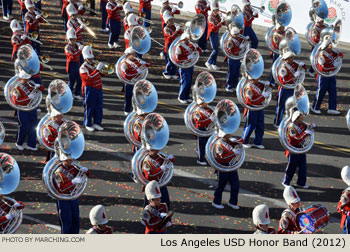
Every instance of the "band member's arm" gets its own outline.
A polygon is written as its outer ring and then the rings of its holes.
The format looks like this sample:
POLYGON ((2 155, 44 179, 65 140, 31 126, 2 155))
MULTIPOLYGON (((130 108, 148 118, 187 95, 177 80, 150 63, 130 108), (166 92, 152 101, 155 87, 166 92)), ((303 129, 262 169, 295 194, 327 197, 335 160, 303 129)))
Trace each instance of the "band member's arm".
POLYGON ((159 224, 163 221, 162 220, 160 217, 155 217, 155 216, 152 218, 149 212, 145 209, 144 208, 142 218, 146 226, 151 232, 155 232, 159 231, 158 228, 159 224))
POLYGON ((289 137, 291 141, 300 143, 303 139, 309 135, 310 135, 307 131, 307 129, 305 130, 300 134, 297 133, 296 128, 295 130, 293 126, 289 131, 289 137))
POLYGON ((21 88, 20 90, 18 87, 16 87, 13 92, 14 103, 17 105, 26 106, 30 101, 32 97, 29 94, 29 96, 21 92, 21 88))
POLYGON ((194 115, 194 119, 196 126, 196 128, 204 128, 208 127, 211 123, 212 121, 210 117, 207 117, 203 115, 201 115, 201 113, 197 111, 197 113, 196 111, 194 115))
POLYGON ((247 97, 247 104, 250 105, 259 105, 263 102, 265 101, 265 97, 260 93, 256 91, 252 85, 249 85, 246 95, 247 97))
POLYGON ((291 221, 288 217, 284 216, 282 216, 281 220, 280 218, 278 234, 294 234, 295 232, 296 231, 291 231, 294 229, 291 221))
POLYGON ((43 135, 45 139, 47 139, 48 144, 53 146, 55 141, 57 137, 58 136, 57 131, 53 131, 51 130, 47 127, 45 127, 43 131, 43 135))
POLYGON ((344 192, 341 197, 340 200, 340 201, 337 207, 337 212, 342 214, 343 215, 350 216, 350 205, 349 192, 344 192))
POLYGON ((145 176, 146 179, 149 180, 149 181, 158 179, 162 174, 163 172, 161 168, 160 169, 161 164, 160 163, 158 168, 153 168, 151 163, 149 161, 145 160, 143 163, 143 169, 145 176))

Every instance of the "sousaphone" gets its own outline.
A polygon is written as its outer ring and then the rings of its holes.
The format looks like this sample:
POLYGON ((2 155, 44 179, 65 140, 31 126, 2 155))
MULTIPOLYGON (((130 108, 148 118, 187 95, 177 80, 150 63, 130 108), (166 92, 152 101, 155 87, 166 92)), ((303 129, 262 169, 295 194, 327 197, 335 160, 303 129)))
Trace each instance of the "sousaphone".
POLYGON ((131 79, 129 79, 125 77, 124 76, 121 69, 122 65, 126 59, 126 55, 125 54, 121 57, 120 57, 115 66, 115 70, 116 74, 120 80, 124 83, 131 85, 134 85, 137 81, 144 80, 147 78, 148 73, 148 69, 146 66, 143 70, 142 68, 143 72, 136 75, 131 79))
MULTIPOLYGON (((63 80, 57 79, 51 82, 48 89, 48 94, 47 99, 53 108, 62 113, 66 113, 69 112, 72 107, 73 103, 73 96, 70 87, 63 80)), ((49 107, 48 110, 50 110, 49 107)))
POLYGON ((6 135, 5 128, 2 122, 0 120, 0 147, 1 145, 4 141, 5 135, 6 135))
POLYGON ((145 27, 141 26, 136 26, 128 29, 131 29, 129 43, 130 41, 130 46, 139 54, 145 54, 150 50, 151 46, 151 38, 149 33, 145 27))

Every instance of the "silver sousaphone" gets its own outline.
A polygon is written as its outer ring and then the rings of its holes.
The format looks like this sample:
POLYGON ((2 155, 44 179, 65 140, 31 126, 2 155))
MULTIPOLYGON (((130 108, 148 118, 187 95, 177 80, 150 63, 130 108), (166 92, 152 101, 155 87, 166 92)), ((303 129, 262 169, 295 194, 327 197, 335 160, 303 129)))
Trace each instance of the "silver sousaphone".
MULTIPOLYGON (((193 134, 197 136, 204 137, 208 137, 214 133, 215 129, 215 122, 213 121, 209 125, 204 131, 200 129, 196 128, 195 121, 196 116, 201 113, 209 113, 206 109, 200 106, 200 104, 205 103, 210 103, 215 99, 217 88, 216 82, 214 77, 210 73, 205 71, 200 73, 197 77, 193 89, 193 94, 192 96, 194 100, 186 109, 184 114, 184 118, 185 124, 188 130, 193 134)), ((214 108, 210 106, 206 107, 214 114, 214 108)))
POLYGON ((5 135, 6 135, 5 128, 2 122, 0 120, 0 147, 4 141, 5 135))
POLYGON ((350 130, 350 109, 349 109, 346 116, 346 123, 349 130, 350 130))
MULTIPOLYGON (((20 180, 20 171, 17 163, 15 159, 11 155, 4 153, 0 153, 0 195, 6 195, 11 193, 15 191, 19 184, 20 180)), ((21 209, 17 209, 14 205, 17 201, 7 196, 0 196, 0 205, 4 204, 7 205, 10 209, 8 213, 14 215, 14 218, 4 223, 5 225, 0 228, 0 234, 10 234, 15 233, 21 224, 23 218, 23 214, 21 209)))
POLYGON ((240 122, 240 113, 238 108, 236 104, 232 101, 228 99, 220 100, 215 109, 216 125, 218 132, 213 134, 209 139, 207 143, 205 148, 206 152, 206 159, 211 166, 216 169, 222 172, 229 172, 233 171, 237 169, 243 164, 245 157, 245 151, 243 145, 235 139, 231 138, 230 139, 231 142, 235 142, 236 145, 234 149, 239 150, 239 154, 234 156, 230 161, 228 165, 223 165, 218 162, 216 157, 218 149, 219 149, 217 145, 224 135, 228 134, 232 134, 239 128, 240 122))
POLYGON ((17 54, 17 58, 15 62, 15 68, 16 72, 21 69, 30 75, 35 75, 39 72, 40 68, 40 62, 39 58, 37 54, 31 45, 27 44, 26 45, 22 45, 18 50, 17 54))
POLYGON ((136 75, 131 79, 126 78, 123 74, 121 69, 123 64, 127 61, 125 53, 122 57, 120 57, 115 65, 115 70, 116 74, 120 80, 124 83, 131 85, 134 85, 137 81, 144 80, 147 78, 148 72, 149 72, 147 67, 144 68, 142 72, 136 75))
POLYGON ((142 26, 136 26, 128 29, 131 29, 129 43, 130 41, 130 46, 139 54, 145 54, 150 50, 151 46, 151 38, 146 28, 142 26))
POLYGON ((272 96, 271 88, 266 84, 263 92, 269 92, 270 94, 261 105, 248 105, 247 100, 247 96, 251 95, 250 85, 253 85, 249 81, 249 79, 258 79, 262 76, 264 69, 264 63, 263 58, 259 51, 252 48, 248 50, 243 59, 242 66, 243 75, 236 88, 236 92, 237 98, 241 105, 250 110, 255 111, 263 109, 268 106, 271 100, 272 96))
POLYGON ((285 105, 286 109, 286 116, 282 121, 278 129, 279 138, 282 145, 285 149, 292 153, 296 154, 300 154, 308 152, 312 148, 314 141, 314 133, 311 128, 312 134, 304 139, 301 147, 296 147, 290 144, 288 138, 288 129, 292 124, 292 120, 291 122, 292 116, 294 111, 299 110, 302 114, 307 115, 309 112, 309 99, 306 90, 302 85, 298 85, 294 91, 294 95, 288 98, 285 105))
MULTIPOLYGON (((70 87, 63 80, 57 79, 50 82, 48 90, 48 94, 47 99, 53 108, 62 113, 66 113, 69 112, 72 107, 73 103, 73 96, 70 87)), ((47 111, 50 111, 49 107, 47 111)))
POLYGON ((134 109, 134 111, 129 114, 126 118, 124 122, 124 133, 127 140, 136 147, 140 148, 142 144, 140 140, 138 140, 134 133, 134 131, 141 133, 143 121, 143 115, 153 112, 156 108, 158 103, 158 97, 157 92, 154 86, 150 81, 146 80, 141 80, 136 83, 133 89, 133 96, 132 100, 134 109))

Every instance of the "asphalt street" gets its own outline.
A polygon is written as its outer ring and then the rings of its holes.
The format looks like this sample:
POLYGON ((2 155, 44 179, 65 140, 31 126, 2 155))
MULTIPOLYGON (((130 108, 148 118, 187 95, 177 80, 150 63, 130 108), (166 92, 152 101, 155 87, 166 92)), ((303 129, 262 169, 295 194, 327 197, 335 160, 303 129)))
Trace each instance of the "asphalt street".
MULTIPOLYGON (((251 218, 253 208, 259 204, 266 204, 270 207, 271 225, 277 229, 280 216, 286 205, 282 196, 284 188, 281 184, 287 162, 283 148, 279 141, 277 131, 272 125, 276 102, 276 89, 270 105, 265 109, 265 133, 263 141, 266 149, 246 149, 246 160, 238 171, 240 180, 239 210, 234 210, 227 206, 229 192, 225 192, 223 198, 224 210, 212 208, 211 203, 216 185, 216 176, 213 168, 200 166, 196 162, 196 138, 185 128, 183 116, 186 106, 178 102, 179 81, 162 79, 161 72, 165 64, 159 57, 162 47, 153 42, 151 51, 142 58, 151 64, 148 78, 155 86, 158 92, 159 102, 156 112, 161 113, 167 120, 170 130, 170 139, 164 151, 175 156, 175 170, 173 178, 168 186, 171 202, 171 207, 174 211, 173 226, 168 229, 168 233, 212 233, 216 234, 251 233, 255 230, 251 218)), ((85 151, 78 162, 92 171, 85 191, 80 200, 81 234, 89 228, 89 211, 94 205, 101 204, 106 207, 110 225, 114 228, 114 233, 144 233, 144 227, 140 222, 144 198, 141 185, 133 182, 130 177, 132 147, 126 140, 123 130, 124 115, 123 104, 122 82, 114 74, 103 78, 104 94, 104 107, 103 126, 105 130, 101 132, 87 132, 83 126, 83 106, 81 101, 75 101, 72 109, 65 117, 77 122, 83 129, 86 142, 85 151)), ((307 153, 307 168, 309 189, 297 189, 304 208, 314 204, 323 204, 331 214, 331 223, 320 232, 334 234, 343 232, 339 226, 341 216, 335 210, 342 191, 347 187, 340 178, 340 171, 343 166, 349 165, 350 151, 349 147, 350 133, 346 126, 345 115, 349 107, 350 49, 347 44, 342 47, 344 54, 343 66, 337 76, 338 108, 342 113, 338 116, 327 115, 328 103, 328 96, 325 97, 321 110, 323 115, 308 115, 304 120, 317 124, 314 147, 307 153)), ((0 86, 0 120, 4 123, 6 130, 5 142, 0 147, 0 151, 14 156, 18 163, 21 171, 21 180, 17 189, 10 196, 25 203, 24 220, 17 233, 60 233, 55 201, 48 196, 42 181, 42 170, 45 165, 46 151, 42 148, 35 152, 25 150, 20 152, 15 146, 17 120, 14 116, 14 112, 4 99, 3 88, 5 84, 14 74, 13 62, 10 61, 12 49, 10 38, 12 33, 7 22, 0 22, 0 86)), ((45 69, 42 73, 42 81, 46 88, 53 79, 69 80, 65 68, 65 58, 64 54, 65 36, 58 1, 45 1, 42 8, 50 13, 48 19, 53 25, 41 24, 42 54, 51 56, 49 64, 54 70, 45 69)), ((90 18, 90 25, 97 35, 97 39, 91 39, 88 33, 84 34, 84 40, 93 42, 94 56, 100 61, 115 64, 124 51, 123 28, 119 43, 123 46, 118 49, 111 49, 107 47, 108 34, 100 31, 100 18, 96 16, 90 18)), ((218 58, 219 72, 212 71, 218 85, 217 97, 211 105, 215 106, 221 99, 228 98, 236 102, 243 114, 243 108, 238 103, 235 93, 228 93, 224 89, 227 72, 227 65, 224 61, 224 55, 221 50, 218 58)), ((258 50, 262 53, 265 63, 265 70, 262 79, 267 81, 272 61, 264 40, 266 29, 256 27, 259 40, 258 50)), ((163 44, 159 9, 155 7, 151 17, 155 22, 151 36, 163 44)), ((315 79, 306 76, 304 85, 308 92, 310 101, 314 100, 316 89, 315 79)), ((310 47, 302 36, 302 53, 296 59, 309 64, 310 47)), ((202 68, 195 68, 193 79, 204 69, 209 53, 203 53, 197 65, 202 68)), ((38 114, 39 121, 47 112, 43 101, 40 107, 42 112, 38 114)), ((14 16, 19 20, 19 4, 14 2, 14 16)), ((241 138, 244 119, 242 115, 240 128, 234 135, 241 138)), ((179 16, 176 20, 181 24, 189 17, 179 16)), ((292 185, 297 180, 295 175, 292 185)), ((219 33, 225 32, 223 27, 219 33)), ((48 89, 44 93, 45 99, 48 89)))

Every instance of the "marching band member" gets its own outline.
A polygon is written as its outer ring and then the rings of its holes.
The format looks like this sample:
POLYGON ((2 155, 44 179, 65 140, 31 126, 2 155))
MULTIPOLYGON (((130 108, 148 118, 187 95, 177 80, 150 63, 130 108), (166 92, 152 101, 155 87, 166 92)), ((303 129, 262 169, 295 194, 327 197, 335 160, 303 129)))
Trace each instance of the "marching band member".
MULTIPOLYGON (((186 30, 181 36, 180 41, 175 50, 175 60, 179 63, 185 62, 193 59, 194 55, 192 54, 196 51, 202 53, 201 48, 197 44, 190 42, 190 37, 189 30, 186 30)), ((189 103, 193 101, 190 98, 190 93, 192 82, 192 77, 194 70, 194 66, 187 68, 179 68, 180 84, 180 89, 178 99, 181 103, 189 103)))
POLYGON ((255 18, 258 18, 258 14, 251 6, 250 0, 242 0, 243 9, 244 21, 244 34, 245 36, 249 36, 251 43, 251 44, 250 48, 252 48, 256 49, 258 46, 258 39, 253 29, 252 28, 252 23, 255 18))
POLYGON ((72 91, 73 94, 74 92, 74 98, 78 100, 82 100, 81 93, 81 89, 82 81, 80 76, 79 71, 81 65, 80 62, 80 58, 82 53, 83 45, 78 43, 76 43, 77 37, 75 32, 73 28, 69 28, 66 34, 66 35, 68 42, 64 49, 67 61, 66 64, 66 72, 68 73, 69 77, 69 86, 72 91), (73 89, 76 81, 76 85, 75 90, 73 89))
MULTIPOLYGON (((221 204, 222 200, 222 194, 224 190, 227 183, 229 182, 231 187, 230 194, 230 199, 227 205, 236 210, 240 208, 237 204, 238 202, 238 197, 240 185, 239 181, 238 172, 235 170, 228 172, 224 172, 218 171, 218 185, 214 193, 214 199, 212 203, 212 206, 218 209, 223 209, 224 205, 221 204)), ((234 157, 240 154, 240 150, 234 147, 238 144, 232 140, 230 134, 226 134, 220 131, 218 135, 220 138, 216 144, 214 148, 215 148, 215 153, 217 162, 223 165, 229 165, 229 161, 234 157)))
POLYGON ((340 227, 344 229, 343 230, 344 234, 350 234, 350 167, 348 166, 344 166, 346 167, 343 167, 341 172, 341 176, 343 180, 349 187, 347 188, 343 191, 340 199, 337 206, 337 212, 341 214, 342 216, 340 224, 340 227))
POLYGON ((0 232, 4 230, 8 223, 10 221, 14 218, 16 218, 16 214, 10 212, 11 209, 14 208, 19 209, 23 209, 24 207, 24 206, 23 202, 19 201, 18 200, 15 204, 11 201, 5 199, 3 195, 0 194, 0 232))
POLYGON ((118 43, 118 41, 121 29, 121 15, 120 13, 122 9, 123 11, 123 6, 115 1, 116 0, 108 0, 108 2, 106 8, 108 15, 107 24, 108 22, 109 28, 109 36, 108 47, 111 48, 117 48, 121 46, 118 43))
MULTIPOLYGON (((239 60, 235 60, 228 58, 228 68, 229 70, 227 76, 225 90, 229 92, 233 92, 237 85, 239 80, 240 73, 241 61, 239 60)), ((231 35, 227 44, 232 47, 229 48, 232 54, 238 56, 241 50, 244 49, 244 42, 248 39, 250 38, 246 37, 246 38, 239 36, 240 32, 239 28, 235 27, 233 27, 230 31, 230 35, 231 35)))
MULTIPOLYGON (((287 159, 288 157, 288 162, 285 173, 282 183, 285 186, 289 186, 297 167, 299 168, 298 175, 297 186, 306 189, 310 187, 306 184, 307 176, 307 172, 306 153, 299 154, 289 153, 289 151, 285 152, 287 159)), ((312 134, 312 130, 316 128, 316 124, 306 124, 303 120, 304 116, 297 110, 293 112, 290 125, 288 126, 287 133, 289 143, 295 147, 300 147, 305 138, 312 134)))
POLYGON ((262 204, 257 206, 253 209, 252 216, 253 222, 255 226, 256 230, 254 233, 255 234, 276 234, 276 230, 272 227, 269 227, 270 222, 269 213, 269 209, 266 205, 262 204))
MULTIPOLYGON (((129 15, 134 13, 134 11, 130 3, 131 2, 126 2, 123 6, 123 8, 125 16, 123 19, 123 22, 124 30, 127 31, 129 27, 129 25, 127 20, 129 15)), ((142 24, 140 19, 140 25, 142 24)))
MULTIPOLYGON (((139 6, 139 14, 145 13, 145 19, 150 20, 151 20, 151 16, 152 4, 151 2, 154 0, 139 0, 140 5, 139 6)), ((150 26, 150 23, 145 21, 144 20, 143 26, 146 27, 150 26)))
POLYGON ((283 211, 280 219, 279 224, 278 234, 299 234, 301 230, 300 229, 296 222, 296 214, 300 212, 301 202, 301 201, 295 189, 291 186, 286 186, 283 192, 283 197, 285 200, 288 206, 288 208, 283 211))
POLYGON ((161 194, 159 185, 157 181, 153 180, 147 184, 145 188, 145 192, 147 199, 150 203, 144 208, 142 215, 142 219, 145 224, 146 228, 145 230, 145 234, 162 234, 166 233, 166 228, 170 225, 165 225, 161 228, 160 225, 165 217, 167 217, 168 209, 166 203, 161 203, 160 199, 162 195, 161 194))
MULTIPOLYGON (((203 103, 199 104, 199 108, 195 113, 194 115, 195 127, 200 130, 206 130, 209 125, 215 120, 213 115, 214 111, 209 107, 207 103, 201 102, 203 103)), ((197 163, 200 165, 204 165, 202 166, 208 165, 205 158, 205 150, 207 142, 209 138, 210 137, 201 137, 197 136, 197 163)))
POLYGON ((170 46, 176 38, 182 34, 183 33, 180 26, 174 23, 174 17, 167 11, 165 11, 163 16, 164 20, 167 25, 164 27, 164 31, 163 32, 165 41, 164 48, 164 53, 166 65, 165 69, 163 72, 163 76, 167 79, 177 79, 177 68, 171 60, 169 59, 168 50, 170 46))
MULTIPOLYGON (((101 18, 101 31, 103 32, 107 32, 109 30, 108 27, 108 19, 107 21, 108 16, 107 5, 109 1, 107 0, 101 0, 100 2, 101 18)), ((112 2, 114 2, 113 0, 112 2)))
MULTIPOLYGON (((136 52, 132 47, 128 47, 124 52, 126 56, 125 59, 121 64, 121 71, 123 75, 126 79, 131 80, 139 76, 144 72, 146 68, 150 67, 150 64, 136 57, 136 52)), ((126 115, 132 111, 132 105, 133 85, 130 85, 125 83, 125 89, 124 110, 124 114, 126 115)))
POLYGON ((68 14, 69 18, 66 25, 67 27, 66 31, 71 28, 74 29, 75 33, 77 38, 76 39, 77 41, 82 43, 83 42, 83 38, 82 34, 83 30, 84 32, 85 26, 82 22, 78 17, 78 12, 76 8, 75 8, 73 4, 69 4, 66 9, 66 10, 68 14))
POLYGON ((12 29, 13 34, 11 38, 11 42, 13 47, 11 61, 12 61, 17 58, 17 52, 20 47, 21 46, 27 44, 31 44, 31 42, 23 32, 22 28, 18 21, 15 19, 11 21, 10 25, 11 31, 12 29))
POLYGON ((27 12, 27 10, 25 4, 25 0, 18 0, 19 5, 20 3, 21 11, 21 15, 24 28, 24 30, 26 30, 25 15, 27 12))
MULTIPOLYGON (((77 176, 79 172, 79 169, 73 165, 73 160, 68 157, 61 152, 56 150, 56 154, 61 162, 60 166, 55 170, 54 175, 54 184, 56 189, 61 193, 68 194, 74 189, 76 185, 83 183, 83 179, 77 176)), ((79 205, 79 198, 72 200, 57 200, 56 203, 60 226, 61 226, 61 234, 79 234, 80 228, 79 205)), ((88 168, 84 167, 81 167, 80 170, 85 173, 89 176, 88 168)))
POLYGON ((76 9, 77 13, 77 15, 83 15, 85 12, 83 4, 80 3, 79 0, 63 0, 62 11, 61 10, 61 15, 63 19, 64 25, 64 29, 66 33, 67 29, 67 23, 68 21, 71 17, 71 15, 69 14, 67 9, 70 4, 76 9))
MULTIPOLYGON (((285 36, 285 28, 282 24, 281 26, 276 20, 275 28, 277 28, 272 37, 272 46, 275 48, 279 48, 279 44, 281 41, 285 36)), ((272 57, 272 64, 279 56, 280 55, 271 51, 270 54, 272 57)), ((272 75, 272 70, 270 73, 269 82, 274 85, 275 81, 272 75)))
POLYGON ((174 16, 174 14, 180 14, 180 10, 174 7, 171 7, 169 3, 169 0, 160 0, 160 1, 162 4, 162 8, 160 10, 160 15, 162 23, 162 29, 164 32, 164 26, 165 28, 166 24, 163 17, 165 11, 169 11, 172 16, 174 16))
POLYGON ((3 17, 4 20, 10 20, 11 18, 13 2, 13 0, 2 0, 3 17))
MULTIPOLYGON (((38 40, 40 40, 39 23, 41 23, 45 22, 41 16, 37 13, 35 11, 35 6, 32 0, 25 0, 25 4, 28 11, 25 15, 26 29, 26 35, 29 35, 33 33, 33 32, 37 32, 38 34, 38 40)), ((33 42, 32 45, 33 49, 35 50, 38 55, 40 55, 40 44, 35 42, 33 42)))
POLYGON ((91 210, 89 214, 89 218, 92 226, 86 233, 87 234, 111 234, 114 232, 113 231, 112 227, 106 225, 108 222, 105 209, 103 205, 95 205, 91 210))
MULTIPOLYGON (((244 124, 243 131, 242 140, 243 138, 245 144, 242 145, 246 148, 251 148, 252 146, 261 149, 266 148, 262 144, 263 137, 264 133, 264 111, 263 109, 255 111, 251 110, 245 108, 244 113, 245 119, 246 119, 244 124), (249 138, 253 131, 255 131, 254 143, 251 146, 249 143, 249 138)), ((271 94, 271 91, 265 91, 266 85, 270 85, 270 83, 266 81, 262 81, 258 79, 252 79, 248 76, 248 83, 246 89, 246 95, 247 105, 253 106, 262 105, 265 101, 271 94)))
MULTIPOLYGON (((282 85, 287 84, 291 84, 296 83, 297 79, 300 75, 300 69, 303 68, 306 70, 306 66, 304 62, 298 63, 294 60, 294 53, 288 49, 285 53, 284 51, 282 57, 283 62, 280 68, 278 75, 278 80, 282 85)), ((285 110, 285 104, 286 100, 294 94, 294 89, 287 89, 279 86, 278 89, 276 108, 275 113, 274 124, 275 128, 279 126, 283 117, 285 110)))
MULTIPOLYGON (((159 150, 150 149, 142 164, 142 169, 144 173, 146 179, 150 181, 157 181, 161 178, 163 174, 168 168, 168 160, 172 163, 174 163, 175 159, 173 155, 171 154, 166 158, 159 154, 159 150)), ((166 186, 164 186, 160 188, 161 198, 160 196, 161 200, 162 203, 166 203, 168 210, 170 207, 170 200, 168 190, 166 186)), ((147 205, 148 203, 145 198, 145 204, 143 205, 147 205)))
MULTIPOLYGON (((23 143, 27 136, 28 136, 26 149, 30 150, 35 151, 37 150, 36 143, 36 137, 37 115, 37 109, 34 109, 30 111, 23 111, 19 110, 17 111, 18 127, 16 141, 15 146, 20 150, 24 150, 23 143)), ((13 90, 13 99, 15 104, 25 106, 36 96, 33 93, 34 89, 39 88, 42 92, 44 89, 44 87, 30 80, 31 76, 22 70, 18 74, 20 82, 13 90)))
POLYGON ((225 22, 220 14, 219 5, 218 1, 214 0, 211 4, 211 11, 212 11, 208 18, 208 31, 207 40, 210 39, 212 50, 213 50, 208 60, 205 64, 208 69, 211 70, 219 70, 219 67, 217 67, 217 58, 219 51, 219 31, 222 26, 225 25, 225 22))
MULTIPOLYGON (((316 79, 317 85, 317 90, 315 98, 311 108, 311 111, 316 114, 321 114, 320 107, 327 91, 329 95, 328 109, 327 112, 328 114, 337 115, 341 113, 341 112, 337 110, 337 100, 336 79, 336 75, 330 77, 326 77, 318 74, 316 79)), ((335 60, 339 57, 344 58, 343 53, 338 50, 333 49, 332 38, 328 35, 326 35, 320 47, 322 51, 320 53, 316 64, 318 65, 321 71, 326 72, 334 71, 335 69, 339 67, 339 62, 335 60)))
MULTIPOLYGON (((208 20, 208 11, 210 11, 210 3, 206 0, 197 0, 195 7, 195 10, 197 14, 203 14, 205 17, 207 22, 208 20)), ((198 41, 198 44, 203 51, 205 52, 209 52, 210 51, 206 49, 207 45, 208 24, 209 23, 206 23, 206 27, 205 31, 202 36, 198 41)))
POLYGON ((91 46, 84 46, 82 53, 84 61, 79 71, 82 82, 82 87, 84 110, 84 125, 88 131, 94 131, 95 129, 101 131, 105 129, 102 127, 103 107, 103 95, 102 82, 101 78, 102 74, 100 72, 104 65, 100 62, 95 68, 95 62, 94 57, 91 46))
MULTIPOLYGON (((44 128, 43 133, 43 138, 46 144, 51 147, 54 147, 54 144, 57 137, 60 126, 63 124, 64 120, 64 116, 63 114, 52 107, 51 108, 50 119, 51 119, 50 123, 44 128)), ((53 157, 55 153, 52 151, 47 151, 47 156, 46 161, 48 161, 53 157)))
POLYGON ((128 29, 126 30, 125 31, 124 35, 125 47, 126 49, 129 48, 129 43, 131 31, 135 26, 139 25, 139 19, 137 15, 132 13, 133 14, 128 15, 127 20, 128 29))

